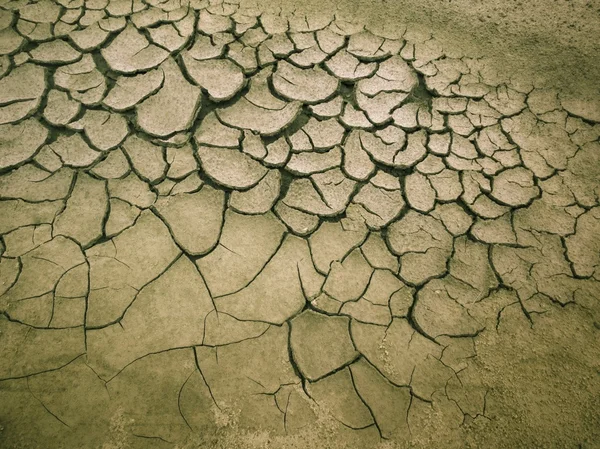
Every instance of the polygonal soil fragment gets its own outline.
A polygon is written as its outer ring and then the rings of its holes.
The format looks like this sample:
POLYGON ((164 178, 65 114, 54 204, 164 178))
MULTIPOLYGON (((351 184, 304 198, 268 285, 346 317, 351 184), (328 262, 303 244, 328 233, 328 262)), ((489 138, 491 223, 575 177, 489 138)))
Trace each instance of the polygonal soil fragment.
POLYGON ((563 305, 576 301, 579 296, 586 297, 586 291, 588 287, 586 280, 572 277, 573 273, 570 263, 566 258, 563 245, 559 236, 539 233, 529 240, 531 246, 523 247, 496 245, 491 250, 491 260, 495 269, 504 284, 509 286, 516 290, 521 301, 528 301, 540 293, 563 305))
POLYGON ((323 286, 323 291, 334 299, 340 302, 355 301, 359 299, 365 292, 368 286, 372 276, 373 270, 364 257, 359 249, 355 249, 346 257, 340 262, 334 260, 331 264, 330 269, 324 285, 323 286))
POLYGON ((302 178, 297 178, 293 180, 283 200, 285 204, 291 207, 311 214, 325 216, 334 216, 340 214, 346 207, 354 190, 356 182, 345 177, 339 169, 335 168, 324 172, 313 174, 310 179, 302 178))
POLYGON ((26 161, 33 156, 45 141, 48 135, 48 130, 35 119, 29 119, 14 125, 0 125, 0 170, 16 166, 26 161))
POLYGON ((294 50, 294 45, 287 35, 278 33, 268 39, 261 44, 258 49, 258 60, 260 65, 263 66, 274 63, 278 59, 288 57, 294 50))
POLYGON ((420 284, 431 278, 443 274, 446 270, 446 262, 452 251, 453 239, 451 235, 439 221, 430 216, 421 214, 410 210, 404 217, 389 226, 387 236, 388 242, 392 251, 400 256, 401 264, 400 276, 409 283, 420 284))
POLYGON ((449 295, 462 305, 469 305, 480 301, 488 296, 491 290, 495 289, 498 285, 498 281, 489 261, 489 250, 487 245, 467 239, 466 235, 455 239, 454 247, 454 253, 449 263, 449 276, 445 278, 445 288, 449 295))
POLYGON ((316 268, 320 273, 327 274, 330 270, 332 262, 342 260, 355 248, 361 245, 368 235, 368 231, 363 219, 357 214, 352 214, 349 210, 348 217, 337 222, 323 222, 316 232, 310 236, 309 241, 313 261, 316 268))
POLYGON ((205 185, 199 192, 187 194, 187 193, 159 198, 155 204, 156 210, 166 223, 172 233, 175 240, 187 253, 195 256, 204 254, 212 250, 217 243, 221 230, 225 197, 224 193, 205 185))
POLYGON ((333 317, 307 310, 291 321, 291 329, 290 344, 293 357, 302 375, 311 381, 315 381, 340 368, 354 361, 359 355, 354 346, 350 337, 349 326, 349 319, 345 317, 333 317))
POLYGON ((259 182, 256 186, 246 191, 233 191, 230 196, 228 206, 239 212, 249 214, 263 214, 269 211, 278 199, 280 193, 281 179, 281 173, 277 170, 270 170, 259 182))
POLYGON ((18 67, 11 71, 9 75, 0 80, 0 124, 15 122, 34 113, 40 105, 42 96, 46 90, 45 75, 45 68, 29 63, 18 67))
POLYGON ((482 330, 483 326, 474 319, 469 313, 468 309, 457 301, 451 296, 446 288, 444 280, 434 279, 421 290, 417 294, 417 299, 413 311, 413 316, 415 321, 425 334, 433 338, 443 335, 456 337, 461 336, 474 336, 482 330))
POLYGON ((123 178, 129 173, 130 169, 129 163, 122 150, 118 149, 110 152, 107 157, 94 166, 91 170, 95 175, 105 179, 123 178))
POLYGON ((211 390, 213 399, 218 407, 226 409, 232 404, 237 404, 240 422, 247 427, 265 429, 265 421, 273 431, 282 432, 281 414, 273 398, 266 398, 264 393, 277 391, 283 385, 293 385, 300 382, 289 362, 288 335, 288 325, 272 326, 261 336, 218 348, 196 347, 196 353, 199 365, 205 379, 211 390))
POLYGON ((289 100, 296 100, 311 104, 321 102, 326 100, 334 94, 338 87, 339 81, 321 69, 317 68, 309 69, 299 69, 286 62, 282 61, 278 63, 277 69, 273 74, 273 86, 278 93, 289 100))
POLYGON ((190 128, 200 107, 201 95, 200 89, 190 84, 184 77, 175 61, 170 58, 160 66, 164 74, 164 81, 161 89, 155 94, 136 106, 137 123, 146 133, 159 137, 165 137, 177 132, 186 130, 190 128))
POLYGON ((34 62, 54 64, 63 64, 75 62, 81 58, 81 53, 75 49, 65 41, 60 39, 42 43, 29 52, 34 62))
POLYGON ((343 101, 341 96, 337 96, 332 99, 328 101, 314 105, 309 106, 310 110, 316 117, 323 118, 328 118, 338 116, 342 113, 343 101))
POLYGON ((150 95, 156 93, 163 83, 164 79, 164 73, 159 67, 157 69, 133 76, 124 76, 117 78, 115 85, 110 91, 103 101, 103 103, 110 108, 118 111, 122 111, 133 107, 150 95))
POLYGON ((341 123, 351 128, 366 129, 371 129, 374 125, 367 117, 364 111, 356 108, 350 103, 345 103, 343 106, 343 112, 340 118, 341 123))
POLYGON ((166 158, 169 165, 167 176, 172 179, 181 179, 194 172, 197 170, 197 162, 194 157, 193 150, 190 144, 187 144, 180 148, 175 147, 167 148, 167 156, 166 158))
POLYGON ((332 149, 323 153, 310 152, 296 153, 292 154, 289 160, 285 166, 285 169, 295 175, 300 176, 323 172, 340 166, 342 159, 342 153, 340 147, 335 147, 332 149))
POLYGON ((16 198, 34 202, 61 199, 65 198, 68 194, 71 186, 74 173, 70 168, 63 168, 53 173, 49 173, 30 164, 27 164, 0 177, 0 197, 5 198, 16 198))
MULTIPOLYGON (((406 289, 406 285, 399 280, 392 272, 386 269, 375 269, 371 278, 369 284, 362 298, 373 305, 383 306, 387 309, 392 296, 402 290, 406 289)), ((360 252, 363 252, 362 247, 360 252)))
POLYGON ((119 114, 112 113, 105 111, 87 110, 82 118, 76 122, 72 122, 69 126, 76 129, 82 129, 92 145, 99 150, 104 151, 112 149, 119 145, 125 138, 129 131, 129 127, 125 118, 119 114))
POLYGON ((169 55, 167 51, 150 43, 134 26, 130 24, 122 31, 117 36, 109 45, 101 50, 102 55, 110 67, 115 71, 125 73, 134 73, 144 71, 157 66, 165 60, 169 55))
POLYGON ((363 131, 360 134, 362 147, 369 153, 374 160, 383 164, 400 168, 407 168, 415 165, 426 157, 427 151, 425 146, 426 138, 425 132, 419 131, 412 133, 407 136, 402 130, 393 126, 389 126, 375 133, 370 133, 363 131))
POLYGON ((245 190, 257 184, 267 173, 268 169, 247 155, 236 149, 212 147, 202 145, 198 147, 197 153, 203 170, 215 182, 228 188, 245 190))
POLYGON ((343 146, 344 157, 342 166, 344 173, 353 179, 360 181, 366 180, 375 170, 375 165, 371 160, 369 155, 364 149, 361 142, 360 133, 358 130, 352 130, 348 136, 343 146))
POLYGON ((46 223, 51 225, 57 213, 63 209, 64 205, 63 201, 46 201, 42 203, 31 203, 20 200, 9 200, 3 199, 0 203, 0 233, 4 234, 23 226, 46 223))
POLYGON ((387 328, 353 321, 351 326, 352 338, 360 352, 392 382, 398 385, 409 385, 415 368, 424 362, 429 357, 439 358, 442 353, 442 346, 418 333, 405 318, 394 318, 392 322, 387 328))
POLYGON ((198 30, 206 34, 210 35, 224 32, 229 31, 232 26, 232 21, 230 17, 225 16, 217 14, 212 14, 206 10, 201 10, 199 16, 197 26, 198 30))
POLYGON ((129 363, 147 354, 176 347, 191 346, 202 342, 205 317, 213 308, 210 296, 202 279, 193 263, 185 257, 181 257, 156 279, 143 287, 136 296, 133 302, 125 311, 119 326, 115 325, 88 332, 87 342, 90 355, 89 361, 101 377, 110 378, 129 363))
POLYGON ((139 175, 142 179, 150 183, 154 183, 163 177, 167 169, 167 164, 165 160, 164 149, 135 135, 130 135, 123 144, 122 148, 127 156, 133 168, 139 175))
POLYGON ((503 203, 512 206, 523 206, 528 204, 535 197, 539 194, 539 188, 535 185, 532 173, 526 169, 521 167, 518 167, 506 170, 497 175, 493 180, 493 185, 491 194, 494 198, 503 203))
POLYGON ((299 66, 303 68, 309 68, 314 66, 322 62, 326 59, 327 55, 317 46, 316 43, 312 46, 307 48, 298 53, 291 55, 289 59, 294 63, 299 66))
MULTIPOLYGON (((96 49, 106 41, 110 33, 100 28, 98 21, 80 30, 76 29, 68 33, 70 39, 72 40, 76 47, 83 51, 92 51, 96 49)), ((57 25, 61 25, 60 21, 57 25)))
POLYGON ((199 61, 184 52, 183 59, 186 69, 190 76, 197 84, 208 92, 210 98, 214 101, 224 101, 231 98, 245 86, 245 79, 240 67, 228 60, 209 60, 199 61))
POLYGON ((521 230, 548 232, 563 236, 569 235, 575 233, 576 217, 569 213, 566 208, 554 205, 550 203, 542 198, 533 201, 529 207, 520 209, 513 212, 514 225, 515 229, 519 234, 521 230))
POLYGON ((280 200, 275 206, 274 211, 278 216, 295 235, 305 236, 312 233, 318 226, 320 222, 318 217, 290 207, 280 200))
POLYGON ((92 56, 86 53, 80 61, 68 65, 59 67, 54 74, 54 81, 58 87, 68 90, 72 98, 86 105, 98 104, 103 99, 106 89, 106 81, 103 75, 97 68, 92 56))
POLYGON ((7 311, 12 318, 26 324, 41 327, 47 327, 50 323, 52 316, 54 293, 61 278, 74 267, 86 263, 80 247, 75 242, 62 236, 58 236, 32 250, 21 257, 21 270, 17 280, 0 298, 0 310, 7 311))
POLYGON ((430 215, 442 221, 447 230, 453 235, 455 236, 463 234, 467 232, 473 223, 473 219, 465 210, 455 203, 451 203, 447 204, 440 204, 432 211, 430 215))
POLYGON ((398 259, 390 251, 380 233, 375 232, 371 232, 366 240, 362 245, 361 250, 366 259, 373 268, 380 269, 386 269, 395 274, 398 272, 399 266, 398 259))
POLYGON ((334 55, 334 56, 325 63, 326 66, 335 76, 343 81, 354 81, 371 76, 377 68, 377 63, 363 63, 358 59, 346 51, 342 50, 334 55))
POLYGON ((573 264, 573 269, 576 274, 580 276, 600 278, 600 253, 599 242, 597 237, 600 232, 600 208, 596 208, 591 209, 580 216, 577 220, 576 233, 566 238, 566 245, 569 259, 573 264))
POLYGON ((356 98, 358 107, 366 113, 366 115, 371 122, 376 125, 383 125, 391 121, 393 112, 406 98, 408 94, 396 92, 381 92, 372 97, 370 97, 360 92, 356 92, 356 98))
POLYGON ((170 179, 165 180, 163 183, 172 186, 168 188, 171 190, 168 193, 172 195, 175 195, 183 193, 190 193, 194 192, 198 190, 204 185, 204 181, 200 178, 198 172, 193 172, 186 177, 182 180, 176 183, 170 179))
POLYGON ((266 153, 267 153, 262 162, 267 166, 272 167, 280 167, 284 165, 288 159, 290 154, 290 146, 285 138, 286 137, 281 137, 273 142, 266 145, 266 153))
POLYGON ((383 59, 400 51, 402 45, 401 41, 388 39, 383 38, 375 35, 369 31, 363 31, 351 35, 348 44, 348 52, 361 59, 369 61, 383 59))
POLYGON ((239 146, 242 135, 241 131, 237 129, 231 128, 221 123, 214 112, 211 112, 204 117, 194 136, 196 142, 200 145, 207 145, 217 147, 238 148, 239 146))
POLYGON ((566 184, 579 203, 585 206, 591 207, 596 205, 600 196, 600 187, 597 182, 600 177, 600 145, 596 142, 591 142, 582 146, 573 157, 569 159, 568 168, 563 174, 566 184))
POLYGON ((81 104, 74 100, 70 99, 67 93, 59 90, 52 89, 48 92, 46 107, 44 108, 43 115, 48 122, 56 126, 63 126, 70 122, 80 112, 81 104))
POLYGON ((139 208, 124 201, 118 198, 111 198, 109 204, 110 208, 108 218, 104 226, 105 235, 110 239, 133 225, 139 216, 141 212, 139 208))
POLYGON ((60 135, 57 140, 49 144, 48 147, 59 156, 64 165, 77 168, 90 166, 102 156, 102 153, 91 148, 86 141, 82 138, 80 134, 74 134, 72 135, 60 135))
POLYGON ((167 226, 150 211, 144 211, 134 225, 107 242, 95 245, 85 252, 90 265, 90 292, 86 317, 87 327, 101 327, 119 320, 136 296, 139 290, 149 282, 158 277, 176 258, 181 253, 171 238, 167 226))
MULTIPOLYGON (((243 138, 241 143, 243 152, 258 160, 263 160, 268 154, 267 149, 262 139, 258 134, 251 131, 245 130, 243 134, 243 138)), ((278 139, 288 147, 285 155, 287 158, 287 154, 289 151, 289 147, 285 141, 285 139, 278 139)), ((271 147, 273 147, 274 143, 270 143, 271 147)), ((281 158, 284 160, 281 162, 285 162, 285 158, 281 158)))
POLYGON ((351 428, 356 429, 363 428, 372 424, 373 420, 369 410, 358 395, 355 388, 349 369, 346 368, 332 374, 316 382, 309 383, 307 388, 312 398, 321 406, 325 407, 338 421, 351 428))
POLYGON ((400 56, 394 56, 381 63, 377 71, 373 77, 359 81, 357 87, 360 92, 371 97, 383 92, 409 92, 414 88, 417 83, 417 78, 416 74, 406 62, 400 56))
POLYGON ((270 93, 267 81, 270 72, 268 68, 253 77, 250 83, 250 88, 248 93, 233 104, 223 109, 218 109, 217 114, 220 120, 233 127, 251 130, 262 135, 272 135, 277 134, 293 122, 300 111, 301 103, 295 101, 288 103, 275 97, 270 93))
POLYGON ((310 260, 310 254, 306 242, 296 237, 288 235, 285 239, 281 247, 260 273, 249 285, 238 292, 223 296, 215 299, 217 310, 225 312, 241 320, 249 320, 262 321, 274 324, 282 323, 302 310, 306 302, 303 290, 303 286, 308 282, 314 282, 318 275, 315 271, 310 260))
MULTIPOLYGON (((52 230, 51 226, 45 224, 41 224, 37 226, 27 226, 16 229, 3 237, 5 249, 4 250, 3 256, 8 257, 18 257, 26 253, 44 243, 48 241, 52 238, 52 230)), ((10 287, 10 284, 5 287, 10 287)))
POLYGON ((519 146, 521 158, 526 168, 532 171, 535 176, 544 178, 553 174, 556 169, 560 170, 566 168, 568 162, 577 152, 577 148, 569 138, 566 130, 557 124, 540 122, 531 112, 525 111, 516 116, 501 120, 502 130, 510 135, 511 139, 519 146))
POLYGON ((405 202, 400 187, 394 188, 387 188, 378 186, 373 183, 374 177, 370 182, 361 187, 354 197, 352 202, 359 205, 364 209, 361 213, 370 229, 380 229, 386 226, 394 220, 401 212, 405 206, 405 202))
MULTIPOLYGON (((463 187, 460 181, 459 172, 451 169, 444 169, 439 173, 426 176, 426 180, 435 191, 435 199, 444 202, 457 200, 463 192, 463 187)), ((420 198, 418 190, 415 190, 413 199, 416 201, 420 198)), ((424 192, 429 196, 431 192, 424 183, 424 192)))
POLYGON ((239 291, 246 287, 261 271, 269 260, 275 255, 283 240, 285 228, 272 213, 250 216, 241 214, 228 210, 225 214, 223 227, 218 245, 210 253, 196 261, 202 273, 213 296, 217 297, 239 291), (223 272, 227 272, 229 280, 226 284, 221 282, 223 272))
POLYGON ((405 178, 405 187, 406 195, 409 205, 414 209, 420 212, 424 212, 425 213, 430 211, 434 208, 436 196, 436 192, 427 178, 421 174, 416 172, 409 175, 405 178))
POLYGON ((470 230, 470 234, 477 240, 488 243, 516 244, 516 237, 512 223, 511 213, 506 213, 500 217, 488 220, 477 217, 470 230))
POLYGON ((192 12, 183 19, 175 24, 167 24, 161 25, 156 28, 149 28, 150 37, 153 42, 172 53, 181 50, 187 43, 191 34, 193 34, 194 16, 192 12))
POLYGON ((244 321, 240 321, 225 313, 211 310, 204 321, 204 332, 203 345, 208 346, 221 346, 239 342, 249 339, 256 338, 264 334, 271 325, 262 322, 244 321))
POLYGON ((0 379, 23 377, 47 371, 58 369, 85 353, 84 340, 84 331, 82 327, 66 329, 40 329, 10 321, 6 316, 0 316, 0 322, 3 338, 6 342, 20 342, 21 348, 19 352, 15 353, 13 344, 3 344, 0 348, 2 358, 5 362, 0 368, 0 379))
POLYGON ((318 120, 311 117, 305 125, 298 131, 290 136, 290 140, 293 150, 298 151, 307 151, 330 148, 342 143, 344 132, 344 128, 334 119, 318 120))
POLYGON ((354 364, 350 366, 353 381, 357 392, 363 401, 369 408, 377 424, 380 435, 384 438, 400 437, 408 432, 408 423, 406 418, 411 401, 411 395, 408 387, 398 387, 393 385, 365 360, 361 359, 354 364))
POLYGON ((3 55, 7 55, 19 49, 24 40, 24 38, 17 32, 9 27, 7 27, 0 30, 0 53, 3 55))
POLYGON ((103 223, 108 207, 108 194, 105 181, 97 180, 84 173, 78 173, 73 190, 67 200, 65 210, 57 216, 53 229, 54 235, 64 235, 73 238, 84 247, 88 246, 93 242, 101 237, 103 229, 103 223))

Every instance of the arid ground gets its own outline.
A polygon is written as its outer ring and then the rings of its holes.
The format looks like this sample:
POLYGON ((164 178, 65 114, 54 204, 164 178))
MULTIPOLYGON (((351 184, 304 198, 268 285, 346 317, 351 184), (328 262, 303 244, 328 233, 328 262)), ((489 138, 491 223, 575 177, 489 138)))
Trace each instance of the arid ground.
POLYGON ((0 0, 0 449, 207 449, 600 448, 600 3, 596 1, 417 1, 163 0, 0 0))

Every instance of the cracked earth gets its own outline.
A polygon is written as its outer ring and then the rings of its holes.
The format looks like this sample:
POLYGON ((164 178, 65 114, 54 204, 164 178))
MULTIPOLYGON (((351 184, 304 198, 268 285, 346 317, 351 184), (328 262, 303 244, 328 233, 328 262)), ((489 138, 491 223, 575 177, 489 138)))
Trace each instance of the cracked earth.
POLYGON ((600 111, 592 99, 566 98, 559 90, 511 80, 510 74, 492 72, 484 59, 446 53, 443 41, 390 27, 367 26, 351 17, 278 13, 221 1, 147 0, 0 1, 0 446, 4 448, 272 448, 537 447, 594 448, 600 442, 600 111))

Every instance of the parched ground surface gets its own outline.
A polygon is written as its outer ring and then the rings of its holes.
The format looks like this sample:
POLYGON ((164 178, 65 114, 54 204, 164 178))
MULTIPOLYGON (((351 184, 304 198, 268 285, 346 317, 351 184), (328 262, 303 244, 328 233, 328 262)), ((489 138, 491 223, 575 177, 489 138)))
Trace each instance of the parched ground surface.
POLYGON ((430 34, 382 23, 365 25, 356 15, 294 12, 207 1, 68 0, 30 2, 0 1, 0 447, 5 448, 598 448, 600 440, 600 114, 598 98, 567 95, 455 51, 430 34))

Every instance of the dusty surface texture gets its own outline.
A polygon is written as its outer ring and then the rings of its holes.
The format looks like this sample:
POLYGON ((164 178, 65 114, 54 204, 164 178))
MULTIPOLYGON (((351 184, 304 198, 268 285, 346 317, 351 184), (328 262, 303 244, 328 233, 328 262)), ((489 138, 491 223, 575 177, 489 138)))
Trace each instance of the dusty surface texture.
MULTIPOLYGON (((467 53, 471 56, 485 57, 488 65, 492 65, 498 70, 510 73, 512 77, 524 77, 534 82, 540 87, 547 85, 560 87, 562 91, 577 95, 598 96, 600 92, 600 42, 592 37, 597 35, 600 29, 600 2, 596 0, 418 0, 304 0, 301 7, 314 12, 329 13, 342 11, 360 18, 368 23, 385 23, 391 26, 405 28, 412 32, 432 34, 444 41, 445 48, 467 53)), ((260 0, 261 9, 280 8, 284 11, 292 11, 298 7, 297 2, 286 0, 260 0)))
POLYGON ((357 3, 258 4, 171 0, 14 1, 0 1, 0 447, 5 448, 586 448, 600 448, 600 113, 596 71, 598 8, 593 2, 560 4, 532 13, 533 5, 456 2, 357 3), (564 11, 590 12, 577 23, 564 11))

